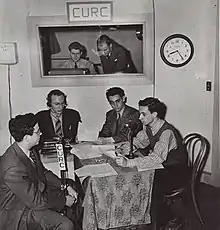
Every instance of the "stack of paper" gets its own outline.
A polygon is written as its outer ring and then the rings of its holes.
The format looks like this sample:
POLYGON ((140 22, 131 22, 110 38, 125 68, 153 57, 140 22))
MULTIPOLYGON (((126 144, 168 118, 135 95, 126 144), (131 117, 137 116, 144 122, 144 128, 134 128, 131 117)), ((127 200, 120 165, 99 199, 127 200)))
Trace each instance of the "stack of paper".
POLYGON ((75 145, 74 146, 71 150, 70 152, 73 154, 74 154, 80 159, 88 159, 97 157, 101 157, 100 151, 97 149, 93 149, 91 143, 87 143, 85 142, 83 143, 82 143, 75 145))
POLYGON ((104 150, 114 150, 115 149, 115 145, 113 144, 102 144, 104 145, 93 144, 92 147, 94 149, 99 149, 100 148, 104 150))
POLYGON ((88 176, 97 177, 103 177, 113 175, 117 175, 117 172, 113 169, 109 163, 103 163, 105 164, 88 165, 83 166, 83 167, 76 170, 75 172, 78 176, 79 177, 84 177, 88 176))
POLYGON ((105 155, 113 159, 117 158, 116 157, 115 150, 111 149, 108 149, 106 150, 100 147, 99 146, 99 151, 100 153, 105 155))
MULTIPOLYGON (((45 168, 51 171, 59 177, 61 177, 61 174, 59 168, 58 161, 53 161, 55 162, 45 162, 44 164, 45 168)), ((73 160, 71 161, 67 161, 67 166, 68 170, 67 174, 68 178, 70 178, 74 180, 75 182, 74 166, 74 162, 73 160)))

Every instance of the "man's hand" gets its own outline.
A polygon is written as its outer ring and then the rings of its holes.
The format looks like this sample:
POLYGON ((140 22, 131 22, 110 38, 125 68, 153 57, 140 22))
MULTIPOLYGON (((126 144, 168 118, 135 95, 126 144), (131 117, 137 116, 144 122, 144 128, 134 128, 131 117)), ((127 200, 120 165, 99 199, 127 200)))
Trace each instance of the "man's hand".
POLYGON ((119 166, 126 167, 127 167, 127 163, 128 159, 123 156, 119 156, 117 157, 116 158, 116 162, 119 166))
POLYGON ((116 147, 116 153, 119 154, 123 155, 124 156, 129 154, 130 147, 130 143, 128 142, 123 142, 122 144, 116 147))
POLYGON ((71 186, 68 186, 67 189, 68 195, 69 195, 74 198, 75 198, 76 203, 77 202, 78 194, 71 186))
POLYGON ((76 204, 76 200, 75 197, 73 197, 69 195, 67 195, 66 198, 66 206, 71 207, 75 202, 76 204))

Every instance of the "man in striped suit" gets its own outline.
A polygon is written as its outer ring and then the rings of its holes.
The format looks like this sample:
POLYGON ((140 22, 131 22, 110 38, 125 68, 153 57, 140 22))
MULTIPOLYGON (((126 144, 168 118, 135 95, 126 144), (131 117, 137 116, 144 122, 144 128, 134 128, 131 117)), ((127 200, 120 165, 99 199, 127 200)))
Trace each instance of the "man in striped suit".
POLYGON ((47 105, 49 109, 50 110, 44 110, 37 113, 36 115, 40 129, 42 133, 41 139, 40 143, 43 143, 45 140, 52 139, 57 136, 58 137, 63 137, 64 139, 68 139, 70 143, 75 143, 77 140, 78 126, 81 121, 81 118, 79 112, 73 109, 69 109, 65 107, 67 107, 67 96, 61 91, 57 89, 53 89, 55 90, 50 91, 48 95, 47 96, 47 105))

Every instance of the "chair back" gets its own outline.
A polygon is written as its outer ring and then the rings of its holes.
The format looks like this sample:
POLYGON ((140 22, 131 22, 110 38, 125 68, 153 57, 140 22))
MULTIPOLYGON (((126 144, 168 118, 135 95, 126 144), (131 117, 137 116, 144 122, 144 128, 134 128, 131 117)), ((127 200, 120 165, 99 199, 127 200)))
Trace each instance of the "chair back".
POLYGON ((192 179, 196 180, 197 175, 200 175, 204 167, 207 160, 210 148, 210 146, 208 140, 203 136, 197 133, 192 133, 190 134, 189 134, 183 139, 183 143, 185 146, 189 156, 188 159, 188 164, 189 166, 192 170, 192 179))

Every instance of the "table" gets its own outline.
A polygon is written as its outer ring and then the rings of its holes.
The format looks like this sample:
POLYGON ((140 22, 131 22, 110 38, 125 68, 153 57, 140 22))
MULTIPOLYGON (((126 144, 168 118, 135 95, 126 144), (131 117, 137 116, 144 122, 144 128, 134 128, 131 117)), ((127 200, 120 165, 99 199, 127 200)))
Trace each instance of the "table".
MULTIPOLYGON (((151 222, 150 211, 154 173, 155 170, 147 170, 139 172, 136 168, 123 168, 117 165, 112 158, 105 156, 98 156, 88 159, 83 158, 81 160, 84 165, 109 163, 116 172, 116 175, 102 176, 95 176, 91 175, 86 192, 83 204, 84 209, 83 224, 83 230, 107 229, 111 228, 134 225, 147 224, 151 222)), ((84 148, 87 152, 89 149, 88 145, 85 145, 84 148)), ((81 145, 79 149, 83 152, 83 146, 81 145)), ((78 157, 80 158, 80 153, 78 153, 78 157)))

